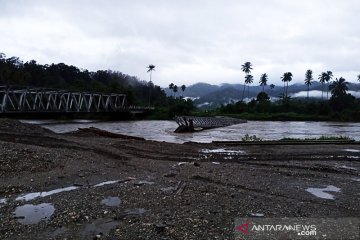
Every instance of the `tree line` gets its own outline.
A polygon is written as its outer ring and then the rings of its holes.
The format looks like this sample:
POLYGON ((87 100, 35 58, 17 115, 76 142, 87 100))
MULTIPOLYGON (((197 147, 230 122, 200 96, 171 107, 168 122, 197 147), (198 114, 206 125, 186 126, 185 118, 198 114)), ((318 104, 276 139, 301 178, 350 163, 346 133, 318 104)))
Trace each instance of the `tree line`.
MULTIPOLYGON (((246 62, 240 67, 245 74, 244 87, 242 94, 242 98, 239 102, 227 105, 223 105, 217 110, 221 113, 233 114, 252 113, 250 114, 260 113, 268 113, 267 117, 272 117, 268 114, 290 113, 314 115, 315 120, 319 120, 319 116, 327 120, 335 119, 340 120, 360 120, 360 100, 349 94, 347 85, 349 84, 342 76, 332 81, 333 77, 333 73, 329 71, 322 72, 318 77, 322 87, 322 96, 321 101, 309 101, 309 87, 313 81, 313 71, 310 69, 306 71, 304 81, 305 85, 307 85, 307 101, 299 100, 292 100, 288 95, 288 84, 292 81, 293 75, 291 72, 285 72, 281 77, 282 82, 284 82, 283 92, 279 101, 271 102, 269 97, 266 93, 264 89, 268 81, 268 75, 265 73, 261 75, 259 82, 260 86, 262 86, 262 91, 258 94, 256 98, 247 103, 244 102, 245 87, 253 83, 253 77, 250 73, 253 68, 251 62, 246 62), (327 100, 324 100, 324 87, 326 84, 327 100), (329 100, 328 93, 331 92, 331 96, 329 100)), ((360 83, 360 73, 356 78, 360 83)), ((276 86, 271 83, 270 88, 274 88, 276 86)), ((284 114, 282 117, 287 118, 284 114)))
MULTIPOLYGON (((9 57, 8 59, 4 53, 0 53, 0 85, 49 88, 58 89, 62 89, 74 91, 81 91, 122 93, 127 94, 128 105, 141 105, 146 106, 150 104, 154 106, 158 105, 162 105, 166 98, 165 92, 158 86, 154 85, 151 80, 148 82, 133 76, 128 75, 118 71, 107 70, 89 71, 85 69, 80 69, 74 66, 63 63, 44 65, 38 63, 34 60, 24 62, 17 57, 9 57)), ((150 74, 154 70, 153 65, 149 65, 150 74)))

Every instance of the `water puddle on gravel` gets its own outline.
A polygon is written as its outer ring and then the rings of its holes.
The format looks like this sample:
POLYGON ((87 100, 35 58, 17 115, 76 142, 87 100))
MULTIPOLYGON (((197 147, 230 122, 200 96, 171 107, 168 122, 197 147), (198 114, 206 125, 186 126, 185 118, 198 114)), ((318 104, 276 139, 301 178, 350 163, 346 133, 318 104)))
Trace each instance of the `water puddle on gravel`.
POLYGON ((94 187, 99 187, 107 185, 114 184, 120 182, 120 180, 115 180, 113 181, 107 181, 94 185, 94 187))
POLYGON ((129 209, 125 211, 125 214, 128 215, 142 216, 143 215, 147 212, 150 211, 143 208, 136 208, 134 209, 129 209))
POLYGON ((121 203, 121 201, 119 197, 110 197, 103 199, 101 202, 101 204, 111 207, 116 207, 120 205, 121 203))
POLYGON ((115 221, 111 219, 98 219, 91 223, 86 225, 82 233, 84 239, 98 239, 96 236, 108 235, 113 228, 114 230, 119 223, 120 222, 115 221))
POLYGON ((55 209, 53 205, 48 203, 44 203, 37 205, 27 204, 16 208, 14 212, 14 217, 19 223, 27 225, 32 224, 36 224, 43 220, 45 220, 45 221, 49 220, 52 215, 55 211, 55 209))
POLYGON ((343 150, 347 152, 360 153, 360 150, 354 149, 345 149, 343 150))
POLYGON ((59 193, 64 192, 70 191, 80 188, 75 186, 69 186, 71 187, 61 188, 57 189, 46 192, 36 192, 23 195, 21 195, 14 200, 18 201, 29 201, 39 197, 44 197, 59 193))
POLYGON ((334 196, 326 192, 340 192, 340 188, 335 187, 335 186, 330 185, 325 188, 307 188, 306 191, 316 196, 317 197, 324 199, 334 200, 334 196))
POLYGON ((201 153, 216 153, 230 155, 235 155, 244 154, 245 152, 246 151, 238 150, 230 150, 222 148, 218 148, 220 149, 203 149, 202 148, 201 153))
POLYGON ((0 199, 0 207, 1 209, 2 205, 4 205, 7 203, 7 199, 3 198, 5 199, 0 199))
POLYGON ((346 165, 337 166, 339 167, 339 168, 353 170, 358 170, 356 168, 347 166, 346 165))

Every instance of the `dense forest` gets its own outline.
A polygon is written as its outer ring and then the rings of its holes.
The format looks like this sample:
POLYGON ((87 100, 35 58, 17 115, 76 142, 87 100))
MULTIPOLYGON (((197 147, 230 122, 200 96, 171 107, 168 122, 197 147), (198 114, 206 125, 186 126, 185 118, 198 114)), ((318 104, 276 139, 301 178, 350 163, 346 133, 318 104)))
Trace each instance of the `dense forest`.
POLYGON ((0 85, 21 86, 39 87, 80 91, 109 92, 127 94, 128 102, 131 105, 148 105, 150 96, 150 104, 154 106, 165 103, 166 96, 162 89, 151 82, 147 82, 120 72, 108 70, 99 70, 95 72, 91 72, 87 70, 80 69, 74 66, 70 66, 63 63, 44 65, 38 64, 34 59, 25 63, 17 57, 6 58, 5 53, 0 53, 0 85))

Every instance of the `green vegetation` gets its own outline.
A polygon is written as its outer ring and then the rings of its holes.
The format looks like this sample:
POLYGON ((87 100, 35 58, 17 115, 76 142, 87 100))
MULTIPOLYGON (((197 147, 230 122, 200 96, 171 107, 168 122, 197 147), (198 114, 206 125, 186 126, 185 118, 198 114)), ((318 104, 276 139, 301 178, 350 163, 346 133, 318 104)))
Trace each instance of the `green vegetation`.
POLYGON ((255 136, 257 135, 251 135, 253 136, 246 134, 241 140, 241 141, 246 142, 255 142, 262 141, 262 139, 257 137, 255 136))
MULTIPOLYGON (((327 91, 331 91, 331 96, 329 100, 324 100, 324 85, 332 79, 333 75, 331 71, 324 72, 319 75, 319 79, 322 85, 322 100, 309 100, 309 87, 312 83, 313 77, 313 73, 310 69, 305 72, 305 84, 308 88, 307 99, 292 99, 288 95, 288 83, 292 80, 293 76, 291 72, 285 72, 281 78, 284 83, 284 90, 278 101, 271 102, 268 94, 264 91, 264 87, 267 83, 268 74, 262 74, 260 81, 260 85, 263 89, 256 98, 247 103, 244 100, 229 104, 220 106, 218 109, 206 112, 206 116, 223 115, 231 117, 253 120, 276 120, 287 121, 291 120, 312 121, 360 121, 360 100, 348 93, 347 83, 345 79, 341 77, 328 84, 327 91)), ((246 80, 253 77, 250 74, 253 65, 249 62, 245 62, 241 67, 242 71, 246 72, 244 89, 242 99, 244 98, 245 85, 250 82, 246 80)), ((270 88, 275 87, 271 83, 270 88)), ((360 81, 360 74, 357 79, 360 81)))
MULTIPOLYGON (((127 101, 129 106, 133 105, 142 106, 153 106, 156 110, 148 117, 158 119, 170 119, 177 115, 188 115, 193 109, 193 105, 191 100, 185 100, 181 98, 173 97, 167 97, 165 93, 160 87, 153 84, 152 79, 152 72, 155 71, 155 65, 151 64, 147 66, 147 71, 150 75, 150 81, 148 82, 141 80, 134 76, 130 76, 120 72, 108 70, 100 70, 92 72, 62 63, 47 65, 42 65, 33 60, 24 63, 17 57, 6 58, 5 54, 0 53, 0 85, 15 87, 37 87, 55 89, 63 89, 73 91, 87 91, 107 93, 123 93, 127 95, 127 101)), ((182 85, 180 90, 185 91, 186 86, 182 85)))
POLYGON ((353 141, 355 140, 347 136, 322 136, 318 138, 303 138, 305 139, 297 138, 285 138, 279 140, 281 141, 353 141))

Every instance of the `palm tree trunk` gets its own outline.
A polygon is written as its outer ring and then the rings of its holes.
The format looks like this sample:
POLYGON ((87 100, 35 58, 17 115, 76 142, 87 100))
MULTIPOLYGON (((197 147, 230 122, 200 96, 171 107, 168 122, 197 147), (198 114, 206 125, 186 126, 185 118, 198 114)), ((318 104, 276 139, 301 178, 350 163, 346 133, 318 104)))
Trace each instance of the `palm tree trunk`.
POLYGON ((324 92, 323 86, 323 82, 322 85, 322 101, 323 99, 323 90, 324 92))
POLYGON ((285 89, 286 85, 285 84, 285 80, 284 83, 284 88, 283 93, 283 97, 285 97, 285 89))
POLYGON ((309 85, 307 85, 307 89, 308 87, 307 92, 307 99, 309 102, 309 85))
POLYGON ((248 84, 248 93, 247 96, 249 100, 249 88, 250 86, 248 84))
POLYGON ((152 71, 150 71, 150 75, 149 90, 149 98, 148 105, 150 108, 151 100, 151 83, 152 75, 152 71))
POLYGON ((327 100, 330 98, 328 97, 329 91, 329 84, 327 84, 327 90, 326 88, 327 92, 327 100))
POLYGON ((242 97, 242 102, 244 99, 244 97, 246 84, 244 82, 244 87, 242 97))

